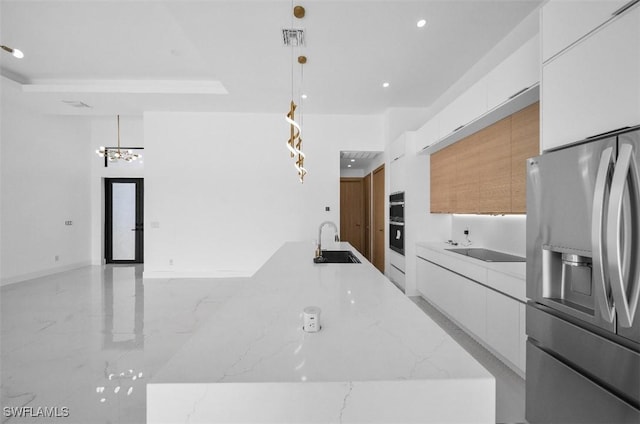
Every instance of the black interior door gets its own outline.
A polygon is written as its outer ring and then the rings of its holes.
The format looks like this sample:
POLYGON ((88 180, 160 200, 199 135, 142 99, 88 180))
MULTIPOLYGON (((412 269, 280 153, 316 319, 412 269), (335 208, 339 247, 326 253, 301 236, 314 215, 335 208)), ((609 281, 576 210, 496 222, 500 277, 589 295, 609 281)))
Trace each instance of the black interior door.
POLYGON ((142 178, 106 178, 105 183, 105 255, 106 263, 143 263, 143 214, 144 183, 142 178))

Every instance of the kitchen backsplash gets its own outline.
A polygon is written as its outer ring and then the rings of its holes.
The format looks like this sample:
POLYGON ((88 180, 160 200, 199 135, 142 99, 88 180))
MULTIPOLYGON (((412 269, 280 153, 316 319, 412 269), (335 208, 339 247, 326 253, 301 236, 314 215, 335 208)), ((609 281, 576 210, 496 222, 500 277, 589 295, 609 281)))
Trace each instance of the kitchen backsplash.
POLYGON ((453 215, 452 224, 452 231, 451 238, 461 244, 465 241, 464 231, 469 228, 469 238, 472 243, 470 247, 482 247, 500 251, 520 256, 526 256, 526 215, 520 215, 490 216, 481 215, 453 215))

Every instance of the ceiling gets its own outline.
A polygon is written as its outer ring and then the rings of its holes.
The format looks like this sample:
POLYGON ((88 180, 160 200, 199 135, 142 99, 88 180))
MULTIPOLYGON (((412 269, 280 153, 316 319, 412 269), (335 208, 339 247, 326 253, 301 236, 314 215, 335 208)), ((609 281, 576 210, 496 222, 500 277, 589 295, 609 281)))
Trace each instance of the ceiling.
POLYGON ((374 163, 380 162, 380 156, 384 152, 376 151, 340 151, 340 169, 345 171, 350 169, 353 170, 365 171, 370 169, 374 163))
POLYGON ((541 4, 541 0, 412 0, 369 1, 365 0, 271 0, 57 1, 0 0, 0 43, 23 50, 25 58, 17 59, 4 52, 0 55, 0 68, 2 75, 20 84, 6 83, 3 93, 45 113, 77 115, 135 115, 147 110, 170 111, 280 112, 287 111, 289 100, 303 92, 309 96, 303 103, 305 113, 344 114, 378 114, 391 107, 427 107, 523 19, 541 4), (305 29, 306 45, 301 48, 284 47, 281 30, 292 27, 305 29), (306 16, 300 20, 292 17, 292 4, 305 6, 306 16), (309 61, 303 66, 291 62, 300 54, 306 55, 309 61), (428 20, 425 28, 418 28, 415 23, 422 18, 428 20), (90 107, 78 107, 78 101, 90 107))

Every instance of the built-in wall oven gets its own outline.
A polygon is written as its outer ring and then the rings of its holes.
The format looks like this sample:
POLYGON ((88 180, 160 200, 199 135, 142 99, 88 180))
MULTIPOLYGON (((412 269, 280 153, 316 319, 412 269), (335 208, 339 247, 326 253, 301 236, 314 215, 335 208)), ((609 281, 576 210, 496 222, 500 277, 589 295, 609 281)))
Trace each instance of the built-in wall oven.
POLYGON ((404 213, 405 203, 404 192, 394 192, 389 197, 389 248, 397 252, 404 256, 404 238, 405 230, 404 213))

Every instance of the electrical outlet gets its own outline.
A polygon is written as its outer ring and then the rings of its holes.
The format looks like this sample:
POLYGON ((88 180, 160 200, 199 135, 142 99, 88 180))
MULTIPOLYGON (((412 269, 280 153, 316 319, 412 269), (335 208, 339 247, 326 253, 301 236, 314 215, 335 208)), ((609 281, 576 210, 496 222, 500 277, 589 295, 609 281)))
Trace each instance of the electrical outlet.
POLYGON ((467 227, 463 232, 464 235, 469 235, 469 228, 467 227))
POLYGON ((330 211, 330 207, 328 206, 326 206, 325 209, 325 211, 329 212, 330 211))
POLYGON ((56 263, 57 262, 58 262, 60 257, 58 256, 60 255, 55 255, 54 259, 56 263))
POLYGON ((70 226, 72 225, 72 221, 71 220, 67 220, 66 222, 65 220, 65 225, 70 226))

